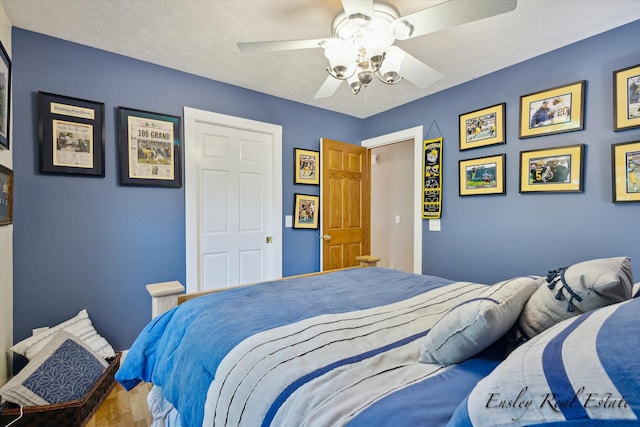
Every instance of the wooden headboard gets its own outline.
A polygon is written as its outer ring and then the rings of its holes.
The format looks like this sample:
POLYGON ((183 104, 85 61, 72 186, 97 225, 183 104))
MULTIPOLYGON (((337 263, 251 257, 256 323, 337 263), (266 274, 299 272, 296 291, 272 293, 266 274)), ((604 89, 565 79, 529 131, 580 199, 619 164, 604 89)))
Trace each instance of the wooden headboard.
MULTIPOLYGON (((146 288, 152 298, 152 319, 182 303, 200 296, 224 291, 235 288, 251 286, 257 283, 241 285, 218 289, 189 293, 185 294, 185 287, 178 281, 170 281, 151 284, 147 284, 146 288)), ((364 255, 356 257, 360 267, 375 267, 381 258, 369 255, 364 255)), ((323 274, 336 270, 317 272, 285 277, 277 280, 286 280, 323 274)))

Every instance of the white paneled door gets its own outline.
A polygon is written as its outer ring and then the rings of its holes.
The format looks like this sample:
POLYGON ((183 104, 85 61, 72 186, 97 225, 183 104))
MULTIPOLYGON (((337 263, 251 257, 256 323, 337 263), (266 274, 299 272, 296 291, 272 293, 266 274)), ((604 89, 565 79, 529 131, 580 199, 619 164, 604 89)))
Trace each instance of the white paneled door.
POLYGON ((281 127, 213 113, 185 108, 185 192, 187 244, 187 292, 216 289, 281 277, 281 127))

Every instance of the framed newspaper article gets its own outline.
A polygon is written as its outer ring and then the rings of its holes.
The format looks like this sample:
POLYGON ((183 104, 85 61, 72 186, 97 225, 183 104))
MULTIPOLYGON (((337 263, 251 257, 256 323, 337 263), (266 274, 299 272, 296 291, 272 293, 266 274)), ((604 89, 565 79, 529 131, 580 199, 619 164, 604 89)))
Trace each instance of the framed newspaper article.
POLYGON ((122 107, 118 107, 119 129, 120 184, 125 185, 133 185, 181 188, 181 151, 182 147, 180 134, 181 126, 181 117, 122 107))
POLYGON ((43 92, 39 92, 39 119, 40 173, 55 173, 105 177, 104 158, 104 104, 97 102, 43 92))

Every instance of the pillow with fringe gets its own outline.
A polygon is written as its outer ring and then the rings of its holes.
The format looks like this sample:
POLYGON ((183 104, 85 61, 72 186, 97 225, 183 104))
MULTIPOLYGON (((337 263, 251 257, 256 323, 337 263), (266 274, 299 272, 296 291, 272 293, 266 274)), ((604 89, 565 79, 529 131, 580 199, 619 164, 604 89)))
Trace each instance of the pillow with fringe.
POLYGON ((53 327, 38 332, 30 337, 23 340, 11 347, 10 350, 25 357, 30 360, 54 337, 56 333, 62 330, 74 335, 85 343, 95 352, 105 359, 110 358, 115 356, 115 352, 111 345, 101 336, 96 331, 89 317, 87 310, 83 309, 74 317, 53 327))

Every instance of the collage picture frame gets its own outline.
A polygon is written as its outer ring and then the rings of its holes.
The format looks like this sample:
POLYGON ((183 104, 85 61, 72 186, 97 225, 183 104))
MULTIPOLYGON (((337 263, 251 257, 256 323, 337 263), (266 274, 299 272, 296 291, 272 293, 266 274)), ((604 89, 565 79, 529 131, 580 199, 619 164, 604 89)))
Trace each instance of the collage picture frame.
POLYGON ((640 141, 613 144, 611 149, 612 167, 612 199, 613 203, 640 202, 640 141))
POLYGON ((640 127, 640 64, 621 69, 613 72, 613 86, 614 101, 613 105, 614 117, 614 131, 618 131, 640 127))
POLYGON ((470 149, 502 144, 506 143, 505 133, 506 129, 505 113, 506 107, 506 103, 502 103, 471 112, 459 115, 459 150, 462 151, 470 149))
POLYGON ((5 166, 0 165, 0 226, 11 224, 13 220, 13 171, 5 166))
POLYGON ((319 151, 303 149, 301 148, 294 148, 294 183, 296 184, 319 185, 319 159, 320 155, 319 151))
POLYGON ((520 156, 520 193, 583 192, 583 178, 585 144, 580 144, 535 150, 521 151, 520 156))
POLYGON ((300 229, 318 229, 319 201, 319 196, 305 194, 295 193, 294 212, 294 219, 293 228, 300 229))
POLYGON ((498 155, 490 156, 464 160, 459 160, 459 196, 465 196, 506 194, 506 154, 500 154, 498 155))
POLYGON ((12 65, 10 58, 2 43, 0 43, 0 146, 9 149, 10 147, 10 131, 11 95, 11 91, 12 85, 11 81, 12 65))
POLYGON ((585 79, 573 83, 525 95, 520 97, 519 138, 521 139, 581 130, 584 129, 584 95, 586 84, 585 79))

